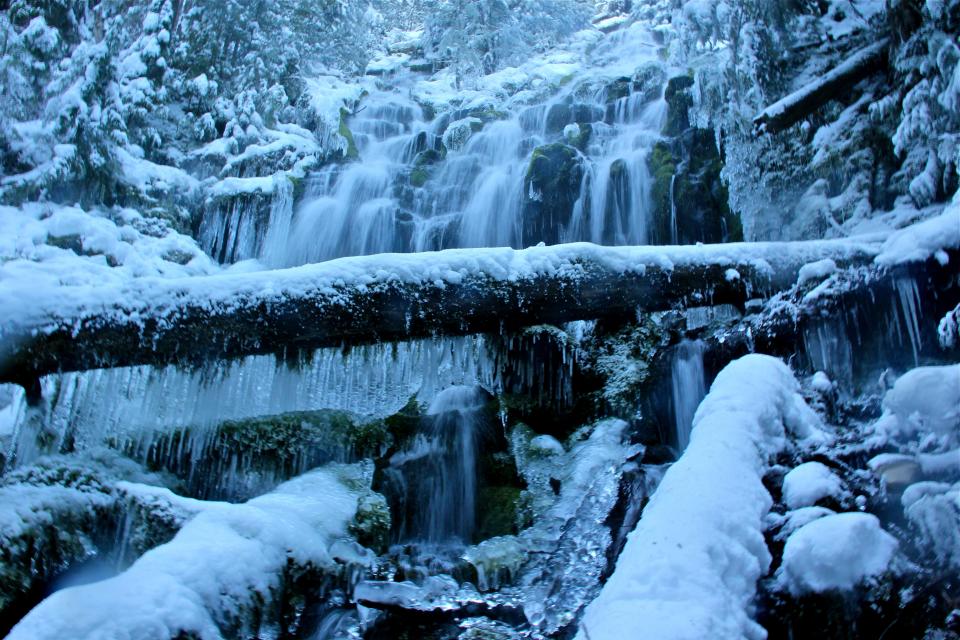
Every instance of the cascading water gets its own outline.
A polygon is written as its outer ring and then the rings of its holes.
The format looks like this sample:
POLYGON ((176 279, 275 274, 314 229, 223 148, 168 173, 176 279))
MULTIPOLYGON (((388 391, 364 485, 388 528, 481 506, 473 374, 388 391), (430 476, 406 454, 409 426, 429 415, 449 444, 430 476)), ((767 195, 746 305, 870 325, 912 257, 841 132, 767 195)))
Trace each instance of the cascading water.
MULTIPOLYGON (((395 90, 373 90, 350 121, 360 161, 326 166, 308 178, 305 196, 296 208, 289 226, 271 224, 260 259, 271 265, 291 266, 351 255, 434 250, 454 247, 529 246, 542 241, 589 241, 602 244, 646 244, 649 238, 652 179, 648 165, 649 154, 661 135, 667 104, 658 94, 629 87, 629 94, 609 100, 607 87, 574 82, 546 103, 520 109, 512 116, 486 108, 465 109, 428 121, 419 105, 395 90), (530 178, 534 157, 557 144, 564 148, 579 184, 550 188, 572 191, 559 210, 535 211, 527 205, 541 198, 530 178), (557 226, 560 233, 544 236, 542 229, 557 226)), ((394 78, 395 87, 402 87, 413 76, 394 78)), ((653 47, 645 46, 642 55, 654 60, 653 47)))
POLYGON ((671 380, 672 402, 674 417, 674 434, 679 452, 685 450, 689 443, 694 414, 707 392, 704 370, 704 359, 705 343, 700 340, 684 340, 675 348, 671 365, 671 380))

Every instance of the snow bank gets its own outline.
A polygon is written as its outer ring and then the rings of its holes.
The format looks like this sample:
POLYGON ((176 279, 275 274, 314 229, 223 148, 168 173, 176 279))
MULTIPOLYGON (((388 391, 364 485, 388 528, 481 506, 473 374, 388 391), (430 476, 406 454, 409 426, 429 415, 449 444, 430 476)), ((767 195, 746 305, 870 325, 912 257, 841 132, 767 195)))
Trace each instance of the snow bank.
POLYGON ((799 465, 784 476, 783 487, 783 495, 786 505, 791 509, 812 506, 819 500, 830 497, 840 500, 845 492, 840 478, 824 465, 818 462, 808 462, 799 465))
POLYGON ((773 502, 762 483, 768 459, 787 444, 784 425, 801 438, 816 438, 819 421, 799 395, 799 385, 786 365, 773 357, 750 354, 728 365, 719 375, 695 415, 691 441, 681 458, 668 470, 627 543, 613 573, 596 600, 586 609, 578 639, 599 640, 639 637, 654 639, 681 638, 764 638, 766 632, 749 617, 757 580, 766 573, 771 561, 762 533, 764 517, 773 502))
POLYGON ((234 625, 261 602, 269 602, 289 561, 301 566, 331 567, 333 563, 327 549, 335 539, 346 535, 347 526, 357 510, 357 494, 346 487, 354 468, 333 466, 315 470, 279 486, 275 491, 244 503, 201 512, 168 543, 146 553, 125 572, 108 580, 56 592, 35 608, 11 632, 8 640, 35 640, 73 638, 163 640, 191 633, 204 640, 222 637, 221 627, 234 625))
POLYGON ((780 584, 796 595, 808 592, 821 592, 829 590, 849 590, 865 580, 888 571, 898 545, 896 540, 881 528, 879 520, 871 514, 859 513, 841 513, 816 519, 800 528, 789 537, 784 548, 783 564, 777 575, 780 584))

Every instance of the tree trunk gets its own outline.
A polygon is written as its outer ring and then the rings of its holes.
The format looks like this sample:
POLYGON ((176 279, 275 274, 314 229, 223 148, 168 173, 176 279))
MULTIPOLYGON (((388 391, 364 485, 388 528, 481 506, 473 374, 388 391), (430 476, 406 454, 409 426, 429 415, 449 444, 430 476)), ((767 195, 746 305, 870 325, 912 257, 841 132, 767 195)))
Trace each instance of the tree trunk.
POLYGON ((848 94, 853 86, 858 82, 883 68, 887 63, 887 53, 890 41, 886 38, 856 52, 845 61, 818 79, 801 89, 788 95, 766 108, 754 118, 754 132, 758 135, 766 133, 775 134, 804 119, 828 101, 848 94))

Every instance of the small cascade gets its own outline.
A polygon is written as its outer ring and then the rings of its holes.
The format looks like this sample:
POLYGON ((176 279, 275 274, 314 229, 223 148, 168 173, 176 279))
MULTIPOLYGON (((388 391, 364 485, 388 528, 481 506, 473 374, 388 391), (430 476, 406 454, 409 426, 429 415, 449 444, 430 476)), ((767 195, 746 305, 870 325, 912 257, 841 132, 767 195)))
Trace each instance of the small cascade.
POLYGON ((670 245, 678 245, 678 235, 677 212, 675 198, 675 190, 676 174, 671 176, 669 195, 670 201, 670 245))
POLYGON ((672 402, 674 417, 674 430, 678 451, 683 452, 689 443, 694 414, 707 392, 704 370, 704 359, 705 343, 701 340, 683 340, 674 350, 671 366, 671 380, 672 402))
POLYGON ((259 252, 260 260, 269 267, 279 267, 284 265, 287 241, 290 235, 294 203, 293 185, 290 179, 280 173, 273 176, 274 196, 271 204, 270 215, 264 241, 259 252))
POLYGON ((398 524, 396 534, 399 541, 416 541, 434 544, 470 541, 475 529, 477 520, 478 458, 483 437, 483 412, 490 396, 479 387, 453 386, 439 393, 434 399, 422 420, 422 429, 404 450, 391 457, 390 465, 395 495, 399 495, 410 508, 398 524))

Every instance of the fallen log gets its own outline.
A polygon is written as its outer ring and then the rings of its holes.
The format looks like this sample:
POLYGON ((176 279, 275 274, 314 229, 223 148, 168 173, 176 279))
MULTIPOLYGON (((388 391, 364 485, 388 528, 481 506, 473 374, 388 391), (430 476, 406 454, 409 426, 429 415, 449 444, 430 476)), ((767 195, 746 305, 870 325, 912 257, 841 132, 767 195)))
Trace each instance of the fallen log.
POLYGON ((888 38, 859 50, 842 63, 812 83, 782 98, 761 111, 753 120, 754 132, 758 136, 766 133, 775 134, 802 120, 829 101, 838 97, 848 94, 853 85, 883 68, 887 64, 888 38))
POLYGON ((876 237, 850 240, 773 243, 746 243, 673 247, 601 247, 584 243, 521 250, 484 249, 358 257, 278 271, 177 279, 140 278, 118 287, 63 286, 47 292, 0 286, 0 380, 35 388, 37 377, 50 373, 132 365, 196 364, 213 360, 265 353, 289 354, 318 348, 446 335, 498 332, 537 324, 589 319, 634 317, 637 312, 707 304, 743 304, 747 299, 769 295, 793 285, 802 265, 829 257, 839 265, 870 264, 881 247, 876 237))
POLYGON ((453 251, 429 254, 346 259, 298 269, 240 276, 221 276, 177 281, 143 280, 112 291, 63 288, 47 309, 12 312, 5 319, 0 379, 17 380, 50 372, 138 364, 188 363, 233 356, 442 334, 464 334, 579 319, 631 315, 638 309, 651 310, 704 302, 741 304, 747 297, 774 292, 792 284, 801 265, 827 256, 843 262, 868 262, 876 252, 874 245, 844 242, 671 247, 667 248, 601 248, 590 245, 512 250, 453 251))

